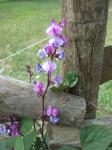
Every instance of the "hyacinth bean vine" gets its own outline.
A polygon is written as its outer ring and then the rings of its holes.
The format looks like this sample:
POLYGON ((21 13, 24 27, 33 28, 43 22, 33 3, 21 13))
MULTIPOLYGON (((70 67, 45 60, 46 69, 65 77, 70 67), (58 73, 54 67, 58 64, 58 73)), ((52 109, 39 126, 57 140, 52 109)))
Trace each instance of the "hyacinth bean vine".
POLYGON ((48 89, 51 85, 57 87, 62 83, 62 77, 59 75, 58 75, 53 78, 53 72, 57 67, 56 61, 65 59, 64 58, 64 50, 63 48, 67 46, 67 41, 66 37, 62 35, 63 27, 65 26, 65 22, 64 19, 60 21, 62 22, 57 23, 54 18, 53 20, 52 18, 50 26, 47 28, 46 32, 48 35, 52 37, 49 41, 48 44, 45 45, 44 48, 39 50, 38 53, 38 57, 43 60, 46 58, 47 58, 47 61, 46 61, 41 64, 36 64, 36 70, 38 73, 43 72, 47 75, 47 84, 45 85, 42 83, 38 81, 35 82, 34 90, 36 94, 36 95, 40 97, 42 102, 42 113, 41 115, 42 123, 41 132, 43 136, 44 134, 45 117, 49 117, 49 121, 54 124, 58 123, 60 120, 58 116, 60 115, 60 110, 57 108, 53 108, 55 107, 50 106, 47 108, 45 108, 45 97, 48 90, 48 89))

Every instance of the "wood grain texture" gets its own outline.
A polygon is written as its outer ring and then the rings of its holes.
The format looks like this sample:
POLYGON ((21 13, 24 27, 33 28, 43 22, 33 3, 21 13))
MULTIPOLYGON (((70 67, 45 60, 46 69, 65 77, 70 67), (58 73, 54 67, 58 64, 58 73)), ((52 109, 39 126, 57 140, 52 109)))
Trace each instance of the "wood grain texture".
MULTIPOLYGON (((41 111, 41 100, 38 96, 37 98, 33 90, 33 85, 31 85, 23 81, 16 80, 11 78, 7 78, 2 76, 0 76, 0 113, 1 115, 8 114, 13 114, 24 117, 39 118, 41 111)), ((80 125, 80 124, 84 119, 85 110, 86 106, 84 99, 80 97, 74 96, 69 94, 61 93, 56 93, 49 91, 46 97, 45 103, 46 107, 46 109, 49 105, 54 106, 60 109, 62 113, 63 116, 60 123, 61 125, 66 124, 64 125, 69 125, 73 126, 76 125, 80 125)))
POLYGON ((68 72, 69 71, 74 71, 78 73, 79 75, 79 86, 74 91, 72 94, 77 94, 85 98, 87 106, 86 109, 86 113, 85 117, 86 119, 95 118, 96 114, 96 108, 92 105, 91 104, 97 105, 98 94, 100 81, 101 79, 101 74, 103 58, 105 40, 106 30, 107 19, 108 13, 108 9, 109 1, 107 0, 66 0, 68 1, 62 0, 62 18, 65 18, 67 22, 67 25, 65 30, 65 34, 68 38, 68 46, 66 50, 65 48, 65 60, 63 70, 64 68, 64 73, 68 72))

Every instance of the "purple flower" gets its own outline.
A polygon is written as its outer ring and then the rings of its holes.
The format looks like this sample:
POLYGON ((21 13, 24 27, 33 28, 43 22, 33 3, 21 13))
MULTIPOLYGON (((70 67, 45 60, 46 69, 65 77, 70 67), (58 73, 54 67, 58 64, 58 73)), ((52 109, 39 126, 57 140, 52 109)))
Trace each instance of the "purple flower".
POLYGON ((51 25, 47 28, 46 33, 51 36, 53 36, 60 35, 62 32, 62 27, 57 23, 56 23, 55 19, 52 19, 51 21, 51 25))
POLYGON ((53 38, 49 40, 49 44, 53 45, 56 49, 57 48, 64 45, 64 41, 63 38, 59 37, 61 36, 55 36, 57 37, 53 37, 53 38))
POLYGON ((64 50, 61 50, 56 52, 56 57, 61 60, 65 59, 64 58, 64 50))
POLYGON ((59 115, 60 113, 59 109, 52 107, 51 106, 50 104, 46 111, 46 114, 49 118, 51 116, 55 117, 59 115))
POLYGON ((54 53, 55 49, 53 46, 54 45, 49 45, 49 44, 45 46, 44 49, 47 54, 48 55, 52 55, 54 53))
POLYGON ((35 68, 37 72, 42 72, 43 71, 41 65, 40 64, 36 64, 35 68))
POLYGON ((8 135, 10 131, 9 128, 8 130, 4 124, 1 124, 0 127, 0 134, 5 136, 9 136, 8 135))
POLYGON ((62 35, 54 37, 49 40, 49 44, 54 46, 56 48, 63 47, 67 47, 68 40, 67 42, 67 39, 63 36, 62 35))
POLYGON ((58 116, 60 113, 59 109, 52 107, 51 108, 50 104, 46 111, 46 115, 49 117, 49 121, 54 124, 58 123, 60 121, 58 117, 58 116))
POLYGON ((20 135, 19 128, 19 123, 15 122, 11 124, 10 127, 10 134, 9 132, 10 136, 15 137, 20 135))
POLYGON ((45 88, 44 84, 40 82, 36 82, 35 87, 34 85, 34 90, 37 95, 39 96, 45 89, 45 88))
POLYGON ((54 80, 54 86, 58 87, 62 82, 62 77, 58 75, 57 75, 54 80))
POLYGON ((42 59, 46 57, 46 53, 45 53, 44 49, 40 49, 38 52, 39 59, 40 58, 42 59))
POLYGON ((47 61, 44 63, 43 62, 42 68, 45 72, 49 73, 53 72, 56 68, 57 67, 56 63, 53 62, 49 60, 47 61))
POLYGON ((52 114, 52 108, 49 104, 49 108, 48 106, 46 113, 47 116, 51 116, 52 114))
POLYGON ((57 108, 53 108, 52 111, 52 116, 55 117, 59 115, 59 110, 57 108))
POLYGON ((58 123, 58 122, 61 120, 57 117, 50 116, 50 122, 54 124, 58 123))

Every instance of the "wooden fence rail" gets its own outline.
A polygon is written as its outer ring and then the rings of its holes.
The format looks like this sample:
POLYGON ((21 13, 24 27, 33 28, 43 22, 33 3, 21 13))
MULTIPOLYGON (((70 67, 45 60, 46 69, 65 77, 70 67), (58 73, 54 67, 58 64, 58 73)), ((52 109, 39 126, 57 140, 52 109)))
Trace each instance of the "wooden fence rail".
MULTIPOLYGON (((26 82, 0 76, 0 113, 1 115, 8 114, 14 114, 18 116, 35 118, 39 118, 41 111, 41 100, 38 96, 37 98, 33 90, 33 85, 31 85, 26 82)), ((57 107, 60 109, 63 115, 63 117, 61 120, 61 124, 72 125, 78 125, 79 122, 79 125, 82 120, 83 122, 85 111, 85 106, 86 108, 85 102, 83 98, 64 93, 55 93, 51 91, 50 90, 46 96, 46 99, 45 104, 47 108, 49 105, 57 107)))

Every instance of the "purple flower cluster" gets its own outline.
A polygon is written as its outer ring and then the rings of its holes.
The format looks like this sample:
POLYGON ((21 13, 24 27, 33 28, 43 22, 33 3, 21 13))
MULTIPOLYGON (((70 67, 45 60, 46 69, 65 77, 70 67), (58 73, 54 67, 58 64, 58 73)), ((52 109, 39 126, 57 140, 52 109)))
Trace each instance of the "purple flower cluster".
POLYGON ((11 115, 10 116, 9 118, 11 123, 10 124, 8 127, 10 130, 9 135, 13 137, 19 136, 20 134, 20 130, 19 132, 20 125, 18 121, 17 123, 15 116, 11 115))
POLYGON ((0 125, 0 134, 6 136, 10 136, 15 137, 20 135, 19 128, 19 124, 20 123, 16 122, 16 120, 14 116, 10 116, 9 119, 11 122, 10 123, 5 125, 3 124, 0 125))
POLYGON ((14 122, 12 123, 8 126, 9 130, 10 130, 9 135, 13 137, 19 136, 20 134, 19 130, 20 126, 18 122, 14 122))
POLYGON ((10 129, 7 128, 6 125, 2 124, 0 124, 0 135, 7 136, 9 135, 10 129))
MULTIPOLYGON (((48 77, 47 86, 40 82, 35 82, 34 89, 35 92, 37 96, 41 96, 42 100, 43 101, 44 101, 45 95, 50 85, 55 85, 53 86, 58 87, 62 82, 62 77, 59 75, 52 77, 52 73, 54 72, 57 67, 56 61, 65 59, 64 58, 64 50, 63 48, 67 46, 67 40, 65 36, 64 37, 62 33, 63 31, 63 26, 64 28, 66 24, 64 19, 62 19, 59 23, 54 20, 56 19, 52 19, 51 22, 50 26, 46 29, 46 32, 48 36, 51 36, 51 38, 48 42, 43 48, 38 51, 38 57, 41 59, 47 58, 49 59, 41 64, 36 64, 35 68, 38 73, 42 72, 46 73, 48 77)), ((57 116, 59 112, 58 109, 54 108, 53 109, 50 105, 46 113, 49 118, 50 122, 55 123, 57 123, 59 120, 57 116)), ((43 117, 44 115, 44 104, 43 106, 43 117)))
POLYGON ((44 84, 40 82, 36 82, 34 86, 34 90, 37 96, 41 96, 43 92, 45 89, 45 85, 44 84))
POLYGON ((47 28, 46 33, 52 37, 49 41, 47 45, 46 44, 44 48, 39 50, 38 53, 39 58, 43 59, 44 58, 51 56, 52 58, 52 55, 55 59, 55 57, 62 60, 64 59, 64 52, 63 48, 67 46, 67 41, 66 37, 62 35, 63 28, 65 25, 65 21, 63 20, 59 23, 56 22, 54 18, 53 20, 52 18, 50 26, 47 28), (59 48, 61 48, 60 50, 56 50, 59 48))
POLYGON ((50 104, 48 108, 47 107, 46 113, 45 113, 47 117, 49 117, 50 122, 54 124, 58 123, 60 121, 58 117, 60 114, 60 112, 58 108, 51 107, 50 104))

